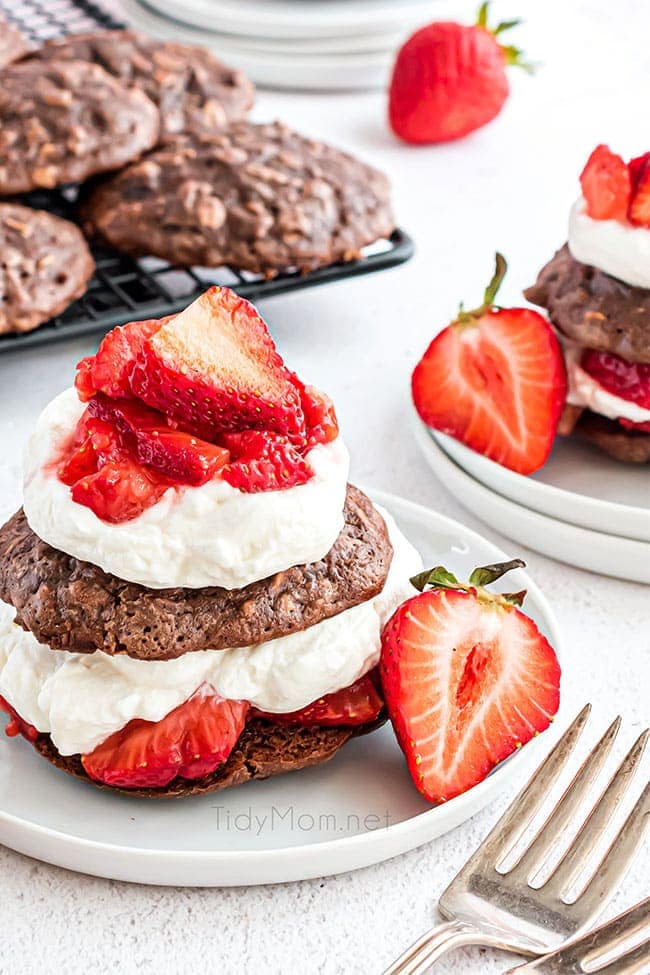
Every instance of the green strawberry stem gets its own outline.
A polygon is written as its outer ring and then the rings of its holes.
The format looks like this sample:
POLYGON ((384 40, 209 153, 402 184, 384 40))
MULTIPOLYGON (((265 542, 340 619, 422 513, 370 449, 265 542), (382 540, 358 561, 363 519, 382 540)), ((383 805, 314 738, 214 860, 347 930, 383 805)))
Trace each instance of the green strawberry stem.
POLYGON ((474 309, 466 311, 461 303, 459 310, 458 316, 454 324, 469 325, 475 324, 483 315, 495 307, 495 299, 506 274, 508 266, 506 260, 502 254, 497 252, 495 256, 495 272, 484 293, 482 305, 474 309))
MULTIPOLYGON (((477 17, 476 25, 491 33, 496 39, 501 34, 517 26, 522 23, 521 19, 514 19, 501 22, 492 29, 488 24, 489 0, 485 0, 480 6, 477 17)), ((524 60, 524 52, 519 48, 513 45, 505 45, 499 44, 504 56, 505 62, 508 66, 515 66, 520 67, 527 72, 532 74, 534 71, 534 65, 524 60)))
POLYGON ((475 594, 481 599, 505 603, 518 606, 523 604, 526 594, 525 589, 517 592, 493 594, 487 591, 486 587, 500 578, 511 570, 525 567, 524 561, 520 559, 515 559, 502 563, 491 564, 474 569, 467 582, 460 582, 455 575, 442 566, 438 566, 422 572, 411 578, 412 585, 422 593, 426 588, 457 590, 475 594))

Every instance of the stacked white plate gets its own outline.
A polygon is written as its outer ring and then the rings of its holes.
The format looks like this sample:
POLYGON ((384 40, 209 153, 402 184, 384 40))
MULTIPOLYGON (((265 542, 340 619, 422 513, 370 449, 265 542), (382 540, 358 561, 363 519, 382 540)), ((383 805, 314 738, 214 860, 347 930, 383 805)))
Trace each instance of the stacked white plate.
POLYGON ((304 0, 120 0, 123 19, 135 28, 163 39, 206 45, 225 61, 243 70, 259 85, 297 89, 360 89, 385 86, 397 48, 413 30, 432 19, 431 0, 304 0))
POLYGON ((559 438, 548 461, 542 470, 531 476, 519 475, 471 450, 452 438, 429 429, 415 415, 414 425, 417 440, 431 468, 461 504, 496 530, 516 541, 551 557, 597 573, 650 584, 650 471, 646 465, 622 464, 608 457, 596 448, 575 438, 559 438))

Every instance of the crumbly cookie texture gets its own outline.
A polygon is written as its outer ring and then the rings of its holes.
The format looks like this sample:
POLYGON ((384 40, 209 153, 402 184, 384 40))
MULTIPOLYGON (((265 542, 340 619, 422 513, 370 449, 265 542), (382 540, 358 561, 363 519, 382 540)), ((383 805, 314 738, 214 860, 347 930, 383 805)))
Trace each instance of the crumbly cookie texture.
POLYGON ((331 550, 321 561, 292 568, 234 591, 220 588, 152 590, 115 578, 97 567, 68 556, 43 542, 32 532, 21 510, 0 529, 0 598, 16 607, 16 620, 41 642, 55 649, 92 653, 96 648, 110 654, 123 653, 142 659, 173 659, 189 651, 216 650, 252 645, 297 632, 375 597, 384 587, 393 553, 385 522, 365 494, 349 485, 344 514, 345 526, 331 550))
POLYGON ((540 272, 536 283, 524 292, 526 299, 547 309, 550 319, 559 331, 584 347, 611 352, 633 362, 650 363, 650 291, 629 285, 596 268, 582 264, 574 259, 565 244, 540 272))
POLYGON ((62 311, 74 300, 82 295, 95 267, 94 262, 84 238, 75 225, 50 213, 11 203, 0 203, 0 334, 29 331, 62 311))
POLYGON ((306 272, 317 267, 358 258, 363 247, 391 233, 395 225, 390 206, 389 184, 386 176, 357 159, 328 145, 303 137, 280 122, 259 125, 239 121, 211 139, 183 138, 158 150, 96 187, 84 204, 83 212, 90 230, 94 230, 113 245, 135 255, 152 254, 173 262, 211 266, 227 265, 271 276, 294 267, 306 272))
POLYGON ((1 69, 22 57, 29 51, 29 44, 27 40, 17 28, 0 16, 0 69, 1 69))
POLYGON ((41 60, 82 60, 97 64, 120 81, 140 89, 158 106, 160 113, 160 137, 162 141, 181 133, 214 133, 232 120, 243 118, 253 104, 255 93, 254 85, 243 72, 228 67, 205 48, 173 42, 160 41, 131 30, 109 30, 83 33, 48 41, 32 55, 41 60))
POLYGON ((0 89, 0 194, 12 194, 84 180, 95 174, 118 168, 135 159, 157 142, 159 127, 159 113, 152 101, 141 91, 125 86, 97 65, 81 61, 61 61, 41 62, 32 60, 11 65, 3 71, 0 89))

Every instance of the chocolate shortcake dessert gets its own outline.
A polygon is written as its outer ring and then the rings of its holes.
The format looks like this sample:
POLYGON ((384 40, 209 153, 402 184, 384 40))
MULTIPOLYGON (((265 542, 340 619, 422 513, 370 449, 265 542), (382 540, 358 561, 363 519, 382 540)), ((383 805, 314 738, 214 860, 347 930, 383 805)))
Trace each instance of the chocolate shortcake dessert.
POLYGON ((162 320, 138 322, 113 330, 103 339, 96 354, 79 362, 73 387, 58 395, 42 412, 25 454, 24 506, 0 531, 0 707, 9 714, 8 734, 22 734, 41 755, 67 773, 98 785, 145 797, 181 796, 211 791, 326 761, 350 738, 380 725, 386 714, 376 671, 382 625, 413 590, 409 578, 422 569, 420 557, 391 519, 348 481, 348 458, 331 400, 287 368, 255 307, 226 288, 211 288, 180 314, 162 320))
POLYGON ((571 210, 568 241, 541 271, 535 285, 525 292, 526 299, 547 309, 551 321, 560 336, 564 348, 568 381, 567 404, 558 431, 563 434, 576 432, 622 462, 650 463, 650 152, 627 163, 602 144, 593 151, 581 175, 582 194, 571 210))

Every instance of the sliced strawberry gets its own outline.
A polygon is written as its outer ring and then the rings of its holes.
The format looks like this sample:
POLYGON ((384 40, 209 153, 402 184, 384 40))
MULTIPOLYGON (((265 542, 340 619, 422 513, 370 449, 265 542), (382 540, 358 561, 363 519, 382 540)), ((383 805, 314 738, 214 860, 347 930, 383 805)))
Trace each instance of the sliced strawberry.
POLYGON ((517 472, 529 474, 541 467, 550 453, 566 396, 566 375, 562 351, 551 326, 540 314, 524 308, 505 309, 493 307, 495 295, 506 269, 505 260, 497 255, 497 272, 485 293, 484 305, 472 312, 460 312, 458 319, 436 336, 415 369, 412 378, 413 399, 419 414, 426 424, 460 440, 476 451, 517 472))
POLYGON ((68 443, 64 445, 57 468, 57 474, 60 480, 70 487, 81 479, 97 472, 100 466, 111 460, 118 460, 124 455, 116 432, 112 425, 93 417, 86 408, 68 443))
POLYGON ((650 228, 650 152, 630 161, 630 171, 632 183, 632 194, 627 214, 630 221, 634 224, 650 228))
POLYGON ((71 486, 71 496, 75 502, 90 508, 99 518, 109 523, 119 523, 134 519, 160 500, 173 483, 146 469, 140 464, 124 455, 121 459, 108 461, 100 467, 96 473, 83 477, 71 486))
POLYGON ((39 734, 38 730, 32 725, 22 719, 16 710, 0 695, 0 711, 6 712, 10 719, 5 729, 5 734, 9 737, 15 737, 19 734, 23 736, 27 741, 33 742, 38 738, 39 734))
POLYGON ((602 220, 612 219, 622 221, 626 220, 631 191, 630 172, 627 165, 622 158, 611 151, 608 146, 601 144, 593 150, 580 176, 582 192, 586 202, 588 215, 595 219, 602 220))
POLYGON ((594 378, 600 385, 613 394, 627 401, 632 402, 646 409, 650 409, 650 364, 632 362, 612 353, 587 349, 582 354, 580 364, 582 369, 594 378))
POLYGON ((199 692, 158 722, 152 722, 136 719, 128 723, 125 728, 113 734, 89 754, 82 756, 83 767, 91 778, 109 785, 124 788, 153 788, 165 786, 175 778, 197 779, 209 774, 227 759, 244 728, 248 711, 248 703, 221 699, 211 694, 199 692))
POLYGON ((650 433, 650 421, 643 421, 639 422, 631 421, 625 418, 618 418, 617 422, 626 430, 633 432, 644 433, 650 433))
POLYGON ((313 386, 304 384, 295 373, 291 373, 291 380, 299 392, 302 409, 304 414, 307 433, 306 449, 310 449, 317 444, 325 444, 335 440, 339 432, 338 422, 333 402, 327 395, 313 386))
POLYGON ((394 614, 383 631, 380 671, 386 704, 415 785, 427 799, 438 804, 463 793, 485 778, 497 764, 548 726, 559 705, 560 668, 554 651, 532 620, 508 600, 521 601, 523 592, 506 597, 491 596, 479 581, 497 578, 506 569, 521 562, 476 570, 466 588, 440 568, 413 580, 421 585, 429 581, 434 587, 408 600, 394 614))
POLYGON ((245 429, 269 430, 303 440, 305 435, 304 417, 298 392, 292 383, 265 324, 251 304, 226 288, 212 287, 171 322, 163 326, 143 344, 130 377, 130 385, 136 395, 150 406, 175 419, 185 429, 209 441, 215 441, 221 433, 245 429))
POLYGON ((315 701, 298 711, 282 714, 268 713, 256 711, 255 715, 283 725, 291 725, 295 724, 307 727, 322 726, 353 726, 367 724, 378 719, 383 707, 383 701, 370 675, 365 675, 348 687, 325 696, 315 701))
POLYGON ((221 477, 234 487, 246 492, 255 492, 273 490, 281 490, 305 483, 313 476, 313 470, 287 437, 265 431, 248 430, 242 433, 224 434, 221 439, 223 444, 231 452, 231 461, 222 469, 221 477))
POLYGON ((99 391, 113 398, 131 397, 130 374, 142 344, 165 324, 172 320, 175 316, 168 316, 158 320, 148 320, 130 323, 112 330, 104 337, 95 355, 82 359, 78 365, 75 385, 80 399, 85 402, 99 391))
POLYGON ((122 446, 140 463, 163 475, 176 483, 197 486, 207 482, 229 461, 229 453, 226 449, 199 439, 190 434, 169 428, 163 415, 132 399, 112 400, 102 394, 97 394, 87 403, 90 414, 112 424, 116 430, 122 446))

